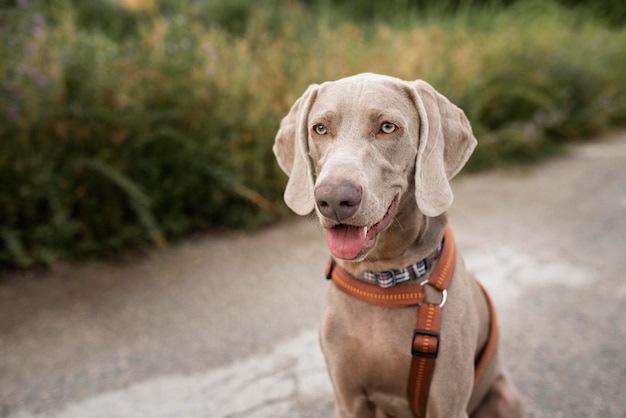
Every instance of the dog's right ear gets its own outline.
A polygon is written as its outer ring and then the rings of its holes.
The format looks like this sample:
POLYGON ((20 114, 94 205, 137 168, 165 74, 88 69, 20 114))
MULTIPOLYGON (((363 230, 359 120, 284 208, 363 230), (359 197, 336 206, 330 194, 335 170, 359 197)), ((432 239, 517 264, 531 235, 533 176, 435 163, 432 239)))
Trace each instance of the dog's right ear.
POLYGON ((308 215, 314 208, 314 188, 311 162, 309 157, 308 138, 308 128, 307 124, 309 112, 317 94, 318 85, 314 84, 309 86, 302 96, 294 103, 289 112, 282 120, 276 136, 273 151, 280 167, 289 177, 284 196, 287 206, 299 215, 308 215))

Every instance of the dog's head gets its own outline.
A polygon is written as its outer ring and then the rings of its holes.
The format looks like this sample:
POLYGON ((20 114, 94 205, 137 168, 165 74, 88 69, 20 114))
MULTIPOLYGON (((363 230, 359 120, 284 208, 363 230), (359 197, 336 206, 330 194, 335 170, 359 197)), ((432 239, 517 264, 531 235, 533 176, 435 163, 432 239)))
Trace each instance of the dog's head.
POLYGON ((306 215, 315 209, 322 226, 328 230, 328 245, 335 258, 357 261, 364 258, 376 245, 378 235, 387 229, 395 217, 403 199, 414 199, 418 209, 426 216, 436 217, 448 210, 454 198, 448 181, 462 168, 476 145, 469 122, 463 112, 421 79, 409 82, 387 76, 365 73, 309 87, 282 120, 273 149, 280 166, 289 177, 284 196, 287 205, 297 214, 306 215))

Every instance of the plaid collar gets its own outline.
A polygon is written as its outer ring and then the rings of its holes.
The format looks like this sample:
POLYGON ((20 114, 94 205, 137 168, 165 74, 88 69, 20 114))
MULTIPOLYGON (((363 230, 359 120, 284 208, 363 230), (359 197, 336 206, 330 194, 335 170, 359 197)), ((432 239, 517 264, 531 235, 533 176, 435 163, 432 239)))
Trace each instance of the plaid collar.
POLYGON ((362 275, 362 279, 368 283, 375 284, 382 288, 387 288, 395 286, 397 284, 415 279, 427 273, 435 264, 441 253, 443 246, 443 240, 442 240, 436 250, 429 256, 401 270, 390 270, 377 273, 375 272, 364 272, 362 275))

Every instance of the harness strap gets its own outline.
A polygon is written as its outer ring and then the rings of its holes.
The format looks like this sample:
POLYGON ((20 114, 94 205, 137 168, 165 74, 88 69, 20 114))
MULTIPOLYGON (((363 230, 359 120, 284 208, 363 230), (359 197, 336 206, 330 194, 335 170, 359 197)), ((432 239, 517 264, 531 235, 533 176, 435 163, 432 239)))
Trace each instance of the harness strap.
POLYGON ((481 288, 488 304, 490 321, 490 326, 488 338, 475 363, 475 368, 474 383, 476 384, 482 375, 492 356, 497 344, 499 336, 497 316, 495 306, 484 286, 476 279, 475 279, 481 288))
POLYGON ((326 277, 333 282, 335 286, 349 295, 357 299, 367 303, 383 307, 392 308, 404 308, 422 304, 424 297, 423 286, 420 284, 405 284, 398 286, 387 288, 382 288, 376 285, 370 284, 357 279, 350 275, 346 270, 335 264, 335 261, 331 258, 326 268, 326 277))
MULTIPOLYGON (((443 249, 435 267, 428 281, 417 284, 409 283, 387 288, 381 288, 375 285, 369 284, 355 278, 342 268, 331 258, 326 268, 326 277, 333 282, 335 286, 349 295, 364 302, 387 308, 403 308, 417 306, 416 323, 413 333, 411 351, 412 357, 407 390, 407 395, 411 409, 416 417, 422 418, 426 417, 426 407, 440 342, 441 310, 446 300, 446 293, 454 275, 456 260, 456 248, 451 227, 448 225, 445 231, 443 249), (425 301, 424 285, 432 286, 443 294, 439 303, 430 303, 425 301)), ((481 285, 488 304, 491 320, 489 336, 485 346, 476 360, 474 382, 478 381, 487 365, 496 346, 498 336, 495 309, 490 297, 481 285)))
MULTIPOLYGON (((440 341, 441 307, 445 300, 438 303, 423 303, 418 306, 415 330, 413 332, 412 348, 411 352, 412 356, 407 392, 411 408, 415 416, 419 418, 425 418, 430 385, 434 373, 435 363, 438 354, 440 341)), ((445 294, 454 274, 456 262, 456 248, 451 227, 448 225, 445 232, 443 249, 440 257, 428 281, 427 285, 434 287, 445 294)))

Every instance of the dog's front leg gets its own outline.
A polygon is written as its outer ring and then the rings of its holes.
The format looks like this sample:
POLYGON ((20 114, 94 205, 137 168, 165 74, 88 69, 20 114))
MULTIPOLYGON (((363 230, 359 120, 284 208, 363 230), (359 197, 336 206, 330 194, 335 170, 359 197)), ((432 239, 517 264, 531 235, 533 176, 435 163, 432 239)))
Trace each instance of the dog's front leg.
POLYGON ((366 379, 364 372, 368 369, 368 359, 361 351, 363 347, 367 346, 360 338, 360 333, 357 329, 361 323, 357 322, 360 314, 353 309, 346 307, 346 303, 351 304, 356 303, 333 286, 329 286, 327 292, 320 330, 320 344, 326 363, 329 376, 333 385, 335 400, 335 418, 375 418, 375 407, 367 397, 363 384, 366 379))
POLYGON ((468 385, 449 384, 442 387, 438 386, 433 382, 427 406, 427 417, 432 418, 468 418, 468 414, 466 410, 468 401, 471 393, 471 379, 468 385))
POLYGON ((359 396, 348 399, 340 399, 336 396, 335 418, 375 418, 375 406, 369 402, 363 394, 359 396))
POLYGON ((367 398, 365 394, 365 390, 360 386, 358 374, 358 368, 354 367, 349 358, 342 357, 336 350, 324 350, 324 344, 322 344, 330 378, 333 385, 335 400, 335 418, 375 418, 375 407, 367 398))
POLYGON ((473 355, 466 355, 459 359, 455 359, 451 361, 446 361, 446 356, 440 356, 437 362, 436 371, 431 384, 427 407, 427 417, 432 418, 468 418, 467 408, 473 387, 473 355))

